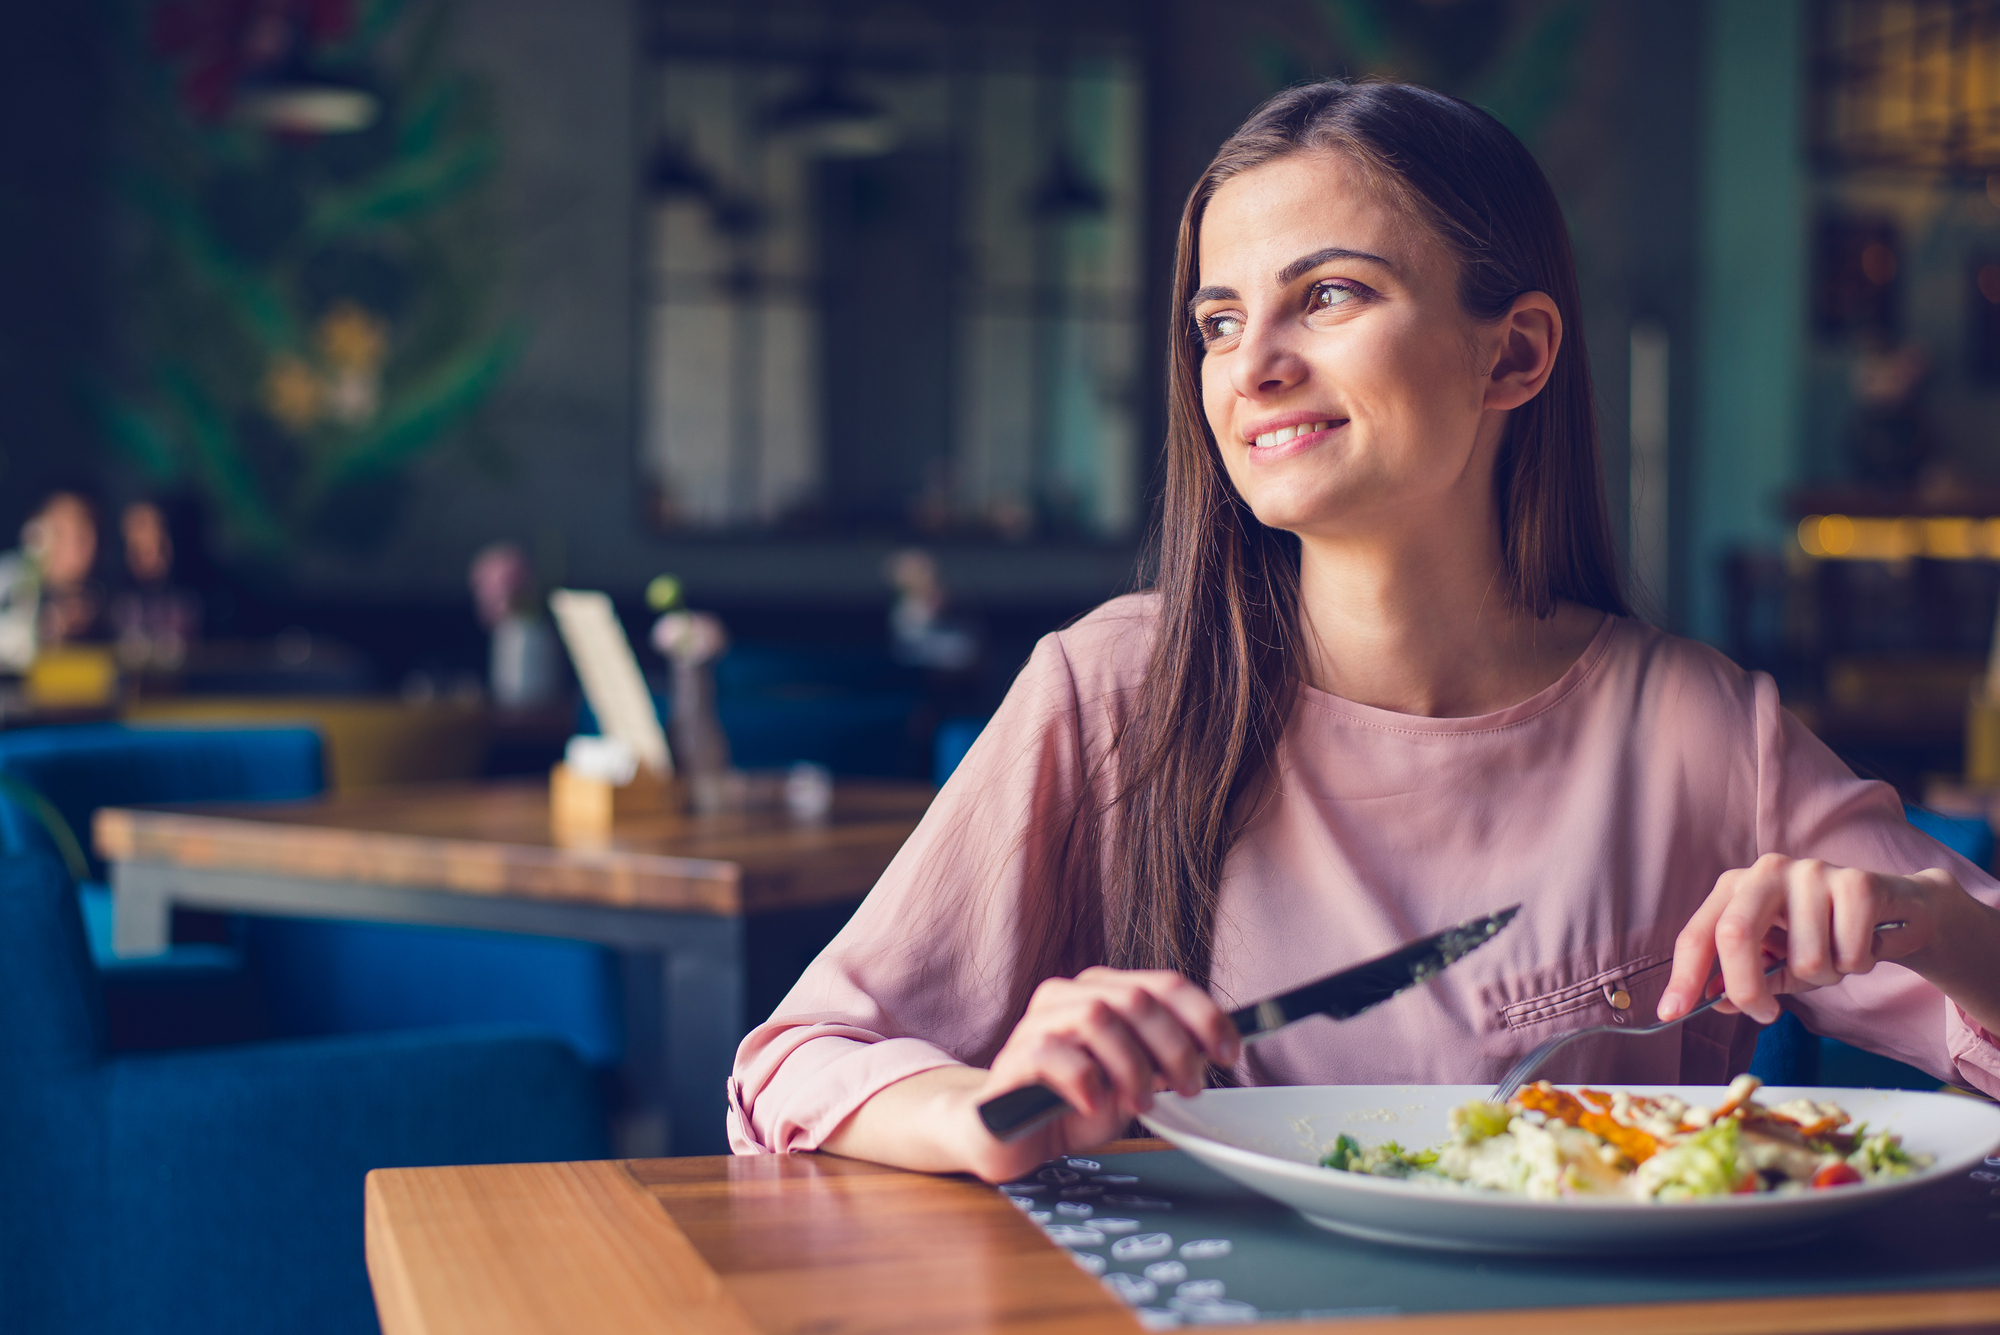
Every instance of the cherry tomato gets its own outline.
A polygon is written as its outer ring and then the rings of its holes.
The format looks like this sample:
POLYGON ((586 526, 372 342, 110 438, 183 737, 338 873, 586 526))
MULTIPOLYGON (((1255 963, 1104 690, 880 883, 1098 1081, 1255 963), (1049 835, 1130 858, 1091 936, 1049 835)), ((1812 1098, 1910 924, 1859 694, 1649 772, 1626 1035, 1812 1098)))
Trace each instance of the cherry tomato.
POLYGON ((1859 1172, 1845 1162, 1837 1162, 1826 1166, 1817 1171, 1811 1180, 1811 1186, 1816 1189, 1833 1187, 1860 1182, 1864 1179, 1859 1172))

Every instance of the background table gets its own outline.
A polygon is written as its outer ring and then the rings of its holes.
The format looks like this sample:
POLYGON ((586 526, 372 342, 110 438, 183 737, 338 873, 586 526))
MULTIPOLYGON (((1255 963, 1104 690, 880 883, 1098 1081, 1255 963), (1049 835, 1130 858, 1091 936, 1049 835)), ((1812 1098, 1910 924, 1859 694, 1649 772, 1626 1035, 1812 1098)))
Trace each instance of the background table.
POLYGON ((168 944, 172 907, 439 925, 572 937, 610 945, 622 952, 627 1036, 626 1079, 635 1104, 618 1129, 620 1146, 632 1154, 723 1150, 724 1083, 736 1046, 757 1006, 767 1009, 879 876, 923 814, 933 790, 922 784, 850 780, 837 785, 831 813, 822 821, 798 821, 777 810, 697 816, 673 812, 622 820, 608 837, 564 838, 551 831, 546 783, 497 783, 386 790, 303 803, 102 809, 93 828, 98 850, 112 865, 116 947, 124 954, 152 954, 168 944))
MULTIPOLYGON (((385 1335, 603 1335, 625 1331, 720 1332, 985 1330, 1015 1335, 1066 1335, 1137 1331, 1140 1322, 997 1192, 967 1179, 935 1178, 821 1155, 381 1170, 367 1179, 368 1266, 385 1335)), ((1677 1302, 1554 1305, 1256 1324, 1258 1332, 1340 1331, 1340 1335, 1545 1335, 1552 1330, 1643 1335, 1699 1330, 1706 1335, 1768 1335, 1984 1327, 2000 1321, 2000 1287, 1677 1302)), ((1191 1162, 1175 1152, 1143 1153, 1157 1141, 1107 1145, 1095 1158, 1150 1182, 1191 1162)), ((1433 1264, 1465 1286, 1481 1283, 1480 1271, 1523 1267, 1502 1259, 1377 1249, 1392 1263, 1433 1264)), ((1332 1249, 1357 1246, 1312 1232, 1332 1249)))

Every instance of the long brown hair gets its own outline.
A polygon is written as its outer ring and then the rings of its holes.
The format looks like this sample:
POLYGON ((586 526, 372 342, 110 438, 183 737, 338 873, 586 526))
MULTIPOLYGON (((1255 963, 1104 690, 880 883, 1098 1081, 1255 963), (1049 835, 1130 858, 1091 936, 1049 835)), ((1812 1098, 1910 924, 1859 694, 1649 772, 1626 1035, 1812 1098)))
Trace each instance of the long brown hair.
POLYGON ((1185 311, 1199 276, 1198 232, 1208 203, 1224 181, 1279 158, 1306 151, 1340 154, 1440 240, 1458 261, 1460 304, 1478 320, 1497 320, 1525 291, 1545 292, 1561 312, 1565 345, 1542 392, 1512 413, 1494 472, 1507 590, 1520 606, 1546 619, 1562 600, 1625 614, 1605 507, 1593 400, 1572 254, 1559 204, 1533 156, 1498 120, 1466 102, 1417 86, 1388 82, 1328 81, 1286 90, 1262 105, 1222 147, 1190 193, 1180 224, 1174 284, 1164 502, 1157 535, 1159 635, 1118 745, 1120 777, 1107 903, 1110 963, 1125 968, 1168 968, 1207 983, 1222 866, 1233 838, 1232 809, 1269 760, 1286 725, 1302 665, 1298 617, 1299 545, 1294 536, 1261 524, 1231 484, 1208 426, 1200 389, 1201 343, 1185 311))

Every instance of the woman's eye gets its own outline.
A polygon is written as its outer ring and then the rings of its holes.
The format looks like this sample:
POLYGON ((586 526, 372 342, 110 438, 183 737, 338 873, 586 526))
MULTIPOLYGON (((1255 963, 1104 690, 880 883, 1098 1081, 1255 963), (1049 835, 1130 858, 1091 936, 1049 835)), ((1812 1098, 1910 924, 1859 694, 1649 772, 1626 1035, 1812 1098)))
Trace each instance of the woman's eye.
POLYGON ((1360 294, 1352 287, 1341 283, 1323 283, 1314 287, 1309 294, 1309 308, 1315 312, 1329 310, 1348 303, 1360 294))
POLYGON ((1242 317, 1232 314, 1224 314, 1204 318, 1201 322, 1202 331, 1206 340, 1211 341, 1232 337, 1241 332, 1243 325, 1242 317))

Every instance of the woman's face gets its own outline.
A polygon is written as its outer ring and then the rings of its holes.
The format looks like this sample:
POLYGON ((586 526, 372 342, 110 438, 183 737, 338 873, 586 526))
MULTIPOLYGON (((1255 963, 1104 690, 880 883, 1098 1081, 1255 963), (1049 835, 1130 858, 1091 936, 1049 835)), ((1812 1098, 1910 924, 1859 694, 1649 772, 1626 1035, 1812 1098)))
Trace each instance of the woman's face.
POLYGON ((1347 158, 1297 153, 1237 176, 1216 190, 1199 232, 1199 288, 1190 307, 1205 348, 1200 374, 1205 413, 1232 481, 1261 522, 1308 537, 1352 537, 1444 518, 1453 500, 1491 507, 1491 466, 1506 415, 1492 407, 1493 374, 1507 343, 1507 320, 1484 326, 1461 310, 1455 263, 1442 245, 1377 193, 1347 158))

